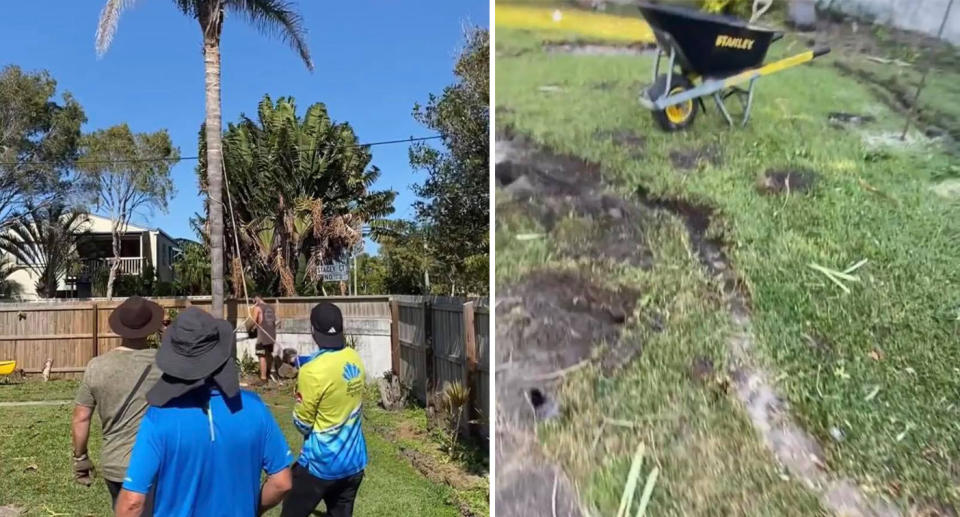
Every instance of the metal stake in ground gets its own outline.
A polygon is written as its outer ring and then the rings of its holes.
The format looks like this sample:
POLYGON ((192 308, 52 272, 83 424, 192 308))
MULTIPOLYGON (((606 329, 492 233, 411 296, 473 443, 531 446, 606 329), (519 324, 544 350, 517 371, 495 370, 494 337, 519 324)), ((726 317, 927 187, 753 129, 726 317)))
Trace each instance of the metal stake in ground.
MULTIPOLYGON (((916 114, 918 102, 922 91, 924 89, 927 77, 932 67, 932 59, 927 59, 926 65, 922 77, 915 94, 903 131, 901 135, 901 141, 905 140, 912 120, 916 114)), ((937 40, 941 39, 955 0, 951 0, 948 4, 940 27, 937 36, 937 40)))

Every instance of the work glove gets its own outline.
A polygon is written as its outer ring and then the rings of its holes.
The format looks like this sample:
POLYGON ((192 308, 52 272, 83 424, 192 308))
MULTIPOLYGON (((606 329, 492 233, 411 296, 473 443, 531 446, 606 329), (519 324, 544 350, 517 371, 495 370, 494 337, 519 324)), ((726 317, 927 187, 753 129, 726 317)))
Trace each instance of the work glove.
POLYGON ((86 453, 82 455, 73 457, 73 462, 74 478, 77 483, 85 486, 89 486, 93 483, 94 469, 94 465, 86 453))

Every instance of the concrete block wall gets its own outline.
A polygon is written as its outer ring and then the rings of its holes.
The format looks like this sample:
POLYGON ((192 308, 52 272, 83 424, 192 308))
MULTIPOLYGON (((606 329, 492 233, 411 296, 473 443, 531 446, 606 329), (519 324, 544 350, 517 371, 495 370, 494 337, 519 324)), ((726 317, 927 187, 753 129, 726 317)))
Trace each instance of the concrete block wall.
MULTIPOLYGON (((819 9, 833 10, 859 18, 906 30, 918 32, 932 36, 936 36, 951 0, 817 0, 819 9)), ((960 0, 956 0, 948 18, 943 35, 943 39, 956 45, 960 45, 960 0)))
MULTIPOLYGON (((366 370, 367 383, 373 382, 382 377, 383 373, 391 369, 391 344, 390 321, 385 319, 344 318, 344 332, 360 354, 366 370)), ((278 341, 284 349, 289 348, 296 349, 299 355, 308 355, 318 350, 310 334, 309 321, 304 319, 291 319, 282 321, 278 330, 278 341)), ((246 355, 255 358, 256 338, 248 338, 246 332, 238 332, 237 337, 237 357, 241 359, 246 355)))

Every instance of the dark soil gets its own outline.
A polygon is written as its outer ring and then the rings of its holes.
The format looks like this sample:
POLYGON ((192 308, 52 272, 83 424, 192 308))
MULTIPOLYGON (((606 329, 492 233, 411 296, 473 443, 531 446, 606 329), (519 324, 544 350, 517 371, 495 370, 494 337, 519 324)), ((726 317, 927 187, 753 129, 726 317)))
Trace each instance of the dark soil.
POLYGON ((715 367, 713 362, 711 359, 704 357, 696 357, 691 365, 690 372, 691 378, 699 382, 704 383, 709 382, 715 373, 715 367))
POLYGON ((551 515, 549 508, 556 504, 557 515, 578 515, 576 492, 561 470, 544 459, 535 436, 535 423, 551 417, 561 411, 553 395, 553 386, 564 377, 557 372, 595 356, 599 344, 609 345, 599 360, 606 371, 628 361, 640 351, 640 343, 622 343, 620 337, 621 330, 632 314, 640 293, 624 288, 613 290, 599 287, 579 273, 545 271, 530 275, 518 284, 502 290, 496 310, 497 368, 496 399, 498 421, 496 495, 498 515, 517 516, 551 515), (556 500, 553 495, 555 483, 557 487, 556 500))
POLYGON ((833 126, 841 128, 851 126, 859 126, 876 121, 874 117, 870 115, 863 115, 841 112, 833 112, 828 114, 828 119, 833 126))
MULTIPOLYGON (((641 205, 603 191, 599 166, 579 159, 543 152, 518 139, 497 141, 498 153, 504 148, 507 155, 495 165, 496 182, 511 199, 511 203, 502 203, 498 209, 506 213, 519 211, 535 219, 548 231, 552 231, 559 220, 570 215, 586 218, 592 225, 589 235, 578 236, 561 242, 559 252, 568 259, 593 261, 607 259, 641 268, 649 268, 652 264, 652 257, 646 247, 643 231, 651 214, 641 205)), ((638 137, 622 134, 618 137, 625 141, 638 137)))
POLYGON ((696 149, 688 150, 674 150, 669 153, 669 157, 673 166, 680 170, 687 171, 697 169, 704 164, 710 164, 714 166, 719 166, 722 162, 721 149, 713 144, 696 149))
POLYGON ((760 193, 768 195, 800 193, 807 192, 813 188, 816 182, 818 176, 815 172, 807 170, 772 169, 767 171, 758 179, 757 188, 760 193))
MULTIPOLYGON (((611 348, 601 362, 607 370, 624 363, 639 347, 627 346, 633 350, 620 350, 619 335, 622 327, 632 315, 635 304, 641 293, 630 288, 621 288, 614 291, 598 286, 580 273, 553 271, 541 271, 526 277, 522 283, 504 290, 505 300, 497 307, 497 317, 502 319, 497 329, 503 325, 505 334, 501 345, 497 347, 498 364, 505 365, 534 361, 546 364, 547 372, 569 367, 590 356, 596 344, 605 343, 611 348)), ((524 368, 526 374, 532 371, 524 368)))
POLYGON ((586 196, 576 199, 577 203, 572 209, 579 215, 588 217, 592 223, 589 231, 574 237, 567 236, 559 245, 561 255, 575 260, 594 261, 598 259, 606 259, 645 269, 652 267, 653 259, 646 244, 643 229, 648 223, 649 215, 636 205, 613 196, 604 195, 600 196, 586 196))
MULTIPOLYGON (((565 369, 577 367, 595 358, 607 374, 634 358, 641 350, 640 342, 621 340, 622 329, 631 320, 640 292, 626 287, 603 287, 586 273, 570 271, 540 271, 500 290, 496 310, 497 367, 496 371, 497 459, 495 496, 499 515, 522 516, 580 515, 577 491, 562 470, 544 457, 536 436, 536 423, 563 412, 554 395, 557 383, 563 380, 565 369)), ((598 165, 546 152, 517 137, 497 142, 496 182, 511 199, 498 202, 498 210, 515 211, 536 219, 550 232, 557 222, 571 214, 586 219, 589 230, 571 239, 561 238, 560 251, 564 256, 593 261, 605 257, 617 262, 648 266, 651 260, 643 240, 643 229, 651 214, 641 203, 623 199, 604 190, 598 165)), ((642 146, 643 140, 634 134, 606 134, 620 144, 642 146)), ((662 318, 656 315, 642 317, 662 329, 662 318)))

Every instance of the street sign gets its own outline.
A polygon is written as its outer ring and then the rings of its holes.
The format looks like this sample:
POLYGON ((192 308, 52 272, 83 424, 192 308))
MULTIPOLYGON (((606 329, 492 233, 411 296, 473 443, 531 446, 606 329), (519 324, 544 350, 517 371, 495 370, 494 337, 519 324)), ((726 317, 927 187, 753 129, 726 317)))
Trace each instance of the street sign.
POLYGON ((348 264, 341 262, 337 262, 339 263, 319 265, 319 271, 325 282, 345 281, 349 281, 349 268, 348 264))

